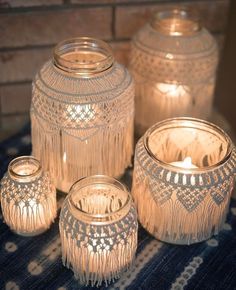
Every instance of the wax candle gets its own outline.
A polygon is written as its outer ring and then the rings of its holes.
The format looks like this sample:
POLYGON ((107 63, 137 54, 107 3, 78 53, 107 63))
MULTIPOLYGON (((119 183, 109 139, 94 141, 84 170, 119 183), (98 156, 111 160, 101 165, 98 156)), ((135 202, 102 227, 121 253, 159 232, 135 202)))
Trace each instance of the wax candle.
POLYGON ((171 162, 170 164, 175 166, 177 167, 189 169, 198 168, 198 167, 193 164, 192 165, 192 161, 191 157, 186 157, 183 161, 179 161, 171 162))
POLYGON ((87 37, 79 37, 63 41, 55 47, 52 60, 46 62, 35 78, 33 85, 33 90, 31 110, 32 146, 33 153, 41 162, 44 169, 49 171, 53 178, 58 189, 67 193, 74 182, 85 176, 101 173, 116 177, 122 175, 131 162, 133 151, 134 105, 134 82, 126 68, 115 61, 113 55, 111 47, 101 40, 87 37))
POLYGON ((11 229, 20 235, 29 236, 37 235, 48 229, 55 218, 57 213, 56 198, 56 191, 48 173, 43 171, 38 160, 31 156, 23 156, 17 158, 10 162, 7 173, 6 173, 1 182, 1 205, 4 219, 11 229))
POLYGON ((157 122, 172 117, 188 116, 202 118, 208 118, 211 112, 215 81, 215 76, 218 60, 218 53, 217 44, 214 38, 200 23, 192 11, 179 9, 167 9, 156 13, 153 18, 140 29, 132 38, 130 56, 129 69, 135 81, 135 126, 136 134, 141 136, 148 128, 157 122))
POLYGON ((157 238, 164 241, 177 244, 191 244, 205 240, 218 233, 224 223, 233 187, 236 162, 236 150, 227 134, 217 126, 203 120, 188 118, 174 118, 158 123, 149 129, 139 141, 136 147, 135 156, 134 175, 132 187, 132 193, 138 212, 140 222, 147 230, 157 238))
POLYGON ((118 278, 123 271, 129 269, 132 264, 137 245, 137 218, 135 209, 130 195, 125 187, 119 182, 112 178, 105 176, 98 175, 85 178, 79 181, 73 185, 62 207, 60 218, 60 232, 62 244, 62 256, 64 265, 73 270, 76 278, 84 285, 100 286, 103 281, 107 284, 116 278, 118 278))

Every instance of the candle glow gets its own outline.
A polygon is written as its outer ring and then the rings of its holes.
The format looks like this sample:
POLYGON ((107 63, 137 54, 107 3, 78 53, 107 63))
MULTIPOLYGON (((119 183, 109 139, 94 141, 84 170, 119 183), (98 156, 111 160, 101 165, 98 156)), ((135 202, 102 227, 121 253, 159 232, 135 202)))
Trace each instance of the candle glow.
POLYGON ((175 118, 163 121, 151 127, 139 141, 136 147, 132 193, 138 212, 140 222, 146 229, 158 239, 167 242, 177 244, 191 244, 205 240, 218 233, 224 223, 234 183, 234 176, 236 161, 236 151, 226 133, 216 126, 203 120, 188 118, 175 118))
POLYGON ((178 167, 188 169, 190 169, 199 168, 193 164, 192 165, 192 161, 191 157, 187 157, 182 161, 171 162, 170 164, 175 166, 178 167))
POLYGON ((132 202, 131 197, 123 185, 114 179, 100 175, 84 178, 73 185, 70 192, 63 205, 60 217, 60 221, 59 225, 62 244, 62 252, 63 264, 67 267, 72 269, 76 277, 82 284, 96 286, 100 286, 103 281, 107 284, 120 276, 121 272, 130 268, 133 260, 137 245, 137 220, 136 211, 132 202))
POLYGON ((47 172, 43 172, 38 160, 31 156, 23 156, 15 159, 9 164, 8 171, 3 178, 1 182, 1 203, 4 219, 11 229, 17 233, 24 236, 32 236, 37 235, 47 230, 55 218, 57 213, 56 196, 56 191, 47 172))

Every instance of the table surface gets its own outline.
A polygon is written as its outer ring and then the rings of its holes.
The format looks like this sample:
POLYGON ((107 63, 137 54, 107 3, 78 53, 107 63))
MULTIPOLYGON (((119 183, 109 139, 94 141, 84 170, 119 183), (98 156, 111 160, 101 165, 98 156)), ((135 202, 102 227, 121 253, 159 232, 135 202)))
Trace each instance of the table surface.
MULTIPOLYGON (((126 273, 106 289, 155 289, 159 290, 174 289, 204 290, 223 289, 236 289, 236 201, 232 200, 226 222, 221 232, 207 241, 189 246, 180 246, 163 243, 155 239, 139 225, 138 246, 135 262, 132 270, 126 273)), ((13 233, 4 222, 0 211, 0 289, 15 290, 22 290, 41 289, 46 290, 95 289, 91 287, 80 286, 73 276, 73 272, 62 266, 61 255, 61 246, 58 227, 58 218, 49 230, 40 236, 29 238, 19 236, 13 233)), ((0 143, 0 177, 2 177, 7 168, 9 161, 17 156, 30 154, 31 150, 30 127, 26 126, 23 130, 7 140, 0 143)), ((132 170, 128 170, 122 179, 130 187, 132 170)), ((58 194, 58 214, 64 197, 58 194)), ((105 289, 104 285, 98 289, 105 289)))

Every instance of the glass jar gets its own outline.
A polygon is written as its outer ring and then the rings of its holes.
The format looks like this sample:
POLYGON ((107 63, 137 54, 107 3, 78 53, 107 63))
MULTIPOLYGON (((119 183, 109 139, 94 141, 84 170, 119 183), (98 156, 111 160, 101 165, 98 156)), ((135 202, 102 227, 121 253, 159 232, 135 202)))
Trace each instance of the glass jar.
POLYGON ((211 113, 214 89, 215 85, 215 77, 218 60, 218 48, 215 40, 212 36, 205 28, 201 27, 198 21, 191 11, 175 10, 161 11, 133 37, 129 68, 134 78, 135 82, 136 93, 135 100, 136 104, 135 119, 135 128, 137 135, 141 135, 152 125, 159 121, 172 117, 187 116, 207 119, 211 113))
POLYGON ((106 174, 119 177, 123 173, 126 167, 130 165, 133 148, 134 89, 132 78, 126 68, 114 61, 110 46, 103 41, 85 37, 65 40, 56 46, 53 59, 47 62, 36 76, 33 86, 33 94, 31 112, 33 154, 41 161, 43 168, 50 171, 58 189, 67 192, 72 184, 80 178, 94 174, 106 174))
POLYGON ((167 242, 177 244, 191 244, 205 240, 219 232, 225 220, 234 183, 236 162, 236 150, 227 134, 217 126, 202 120, 190 118, 174 118, 160 122, 150 128, 139 141, 136 147, 135 156, 134 175, 132 189, 132 193, 138 212, 139 219, 144 228, 158 239, 167 242))
POLYGON ((137 214, 130 194, 127 190, 125 186, 118 181, 110 177, 102 175, 97 175, 82 179, 75 183, 72 187, 62 207, 59 224, 62 247, 62 256, 63 262, 66 267, 71 267, 80 283, 95 286, 100 286, 104 280, 106 285, 110 282, 119 277, 122 272, 130 268, 136 252, 137 244, 137 214))
POLYGON ((11 161, 8 167, 8 170, 1 181, 1 204, 3 216, 6 223, 10 228, 18 234, 25 236, 32 236, 40 234, 48 229, 55 218, 57 213, 56 194, 56 189, 52 183, 49 175, 47 172, 43 172, 40 164, 38 160, 31 156, 21 156, 11 161))

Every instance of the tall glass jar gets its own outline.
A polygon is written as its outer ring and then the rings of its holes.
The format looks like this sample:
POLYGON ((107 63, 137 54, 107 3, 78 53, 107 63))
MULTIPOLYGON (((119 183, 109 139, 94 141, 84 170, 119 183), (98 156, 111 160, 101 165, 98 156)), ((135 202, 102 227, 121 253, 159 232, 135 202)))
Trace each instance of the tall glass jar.
POLYGON ((38 73, 33 84, 33 94, 31 110, 33 155, 40 159, 43 167, 51 172, 58 189, 67 192, 72 184, 82 177, 94 174, 107 174, 113 176, 120 176, 131 161, 133 147, 134 88, 132 79, 126 68, 114 61, 113 55, 110 46, 103 41, 85 37, 63 41, 55 47, 53 59, 47 62, 38 73))
POLYGON ((190 11, 176 10, 158 12, 153 19, 148 23, 133 37, 129 68, 134 78, 136 87, 136 98, 135 129, 138 135, 142 135, 149 127, 157 122, 171 117, 186 116, 190 116, 203 119, 207 119, 211 112, 215 81, 215 76, 218 60, 218 50, 216 42, 212 36, 205 28, 201 27, 198 21, 190 11))
POLYGON ((138 226, 136 210, 133 203, 131 196, 125 186, 113 178, 102 175, 95 175, 80 180, 73 185, 62 207, 59 224, 62 247, 62 259, 65 266, 72 269, 77 279, 83 284, 95 286, 100 286, 103 281, 107 284, 120 276, 122 272, 130 268, 134 259, 137 246, 137 230, 138 226))

